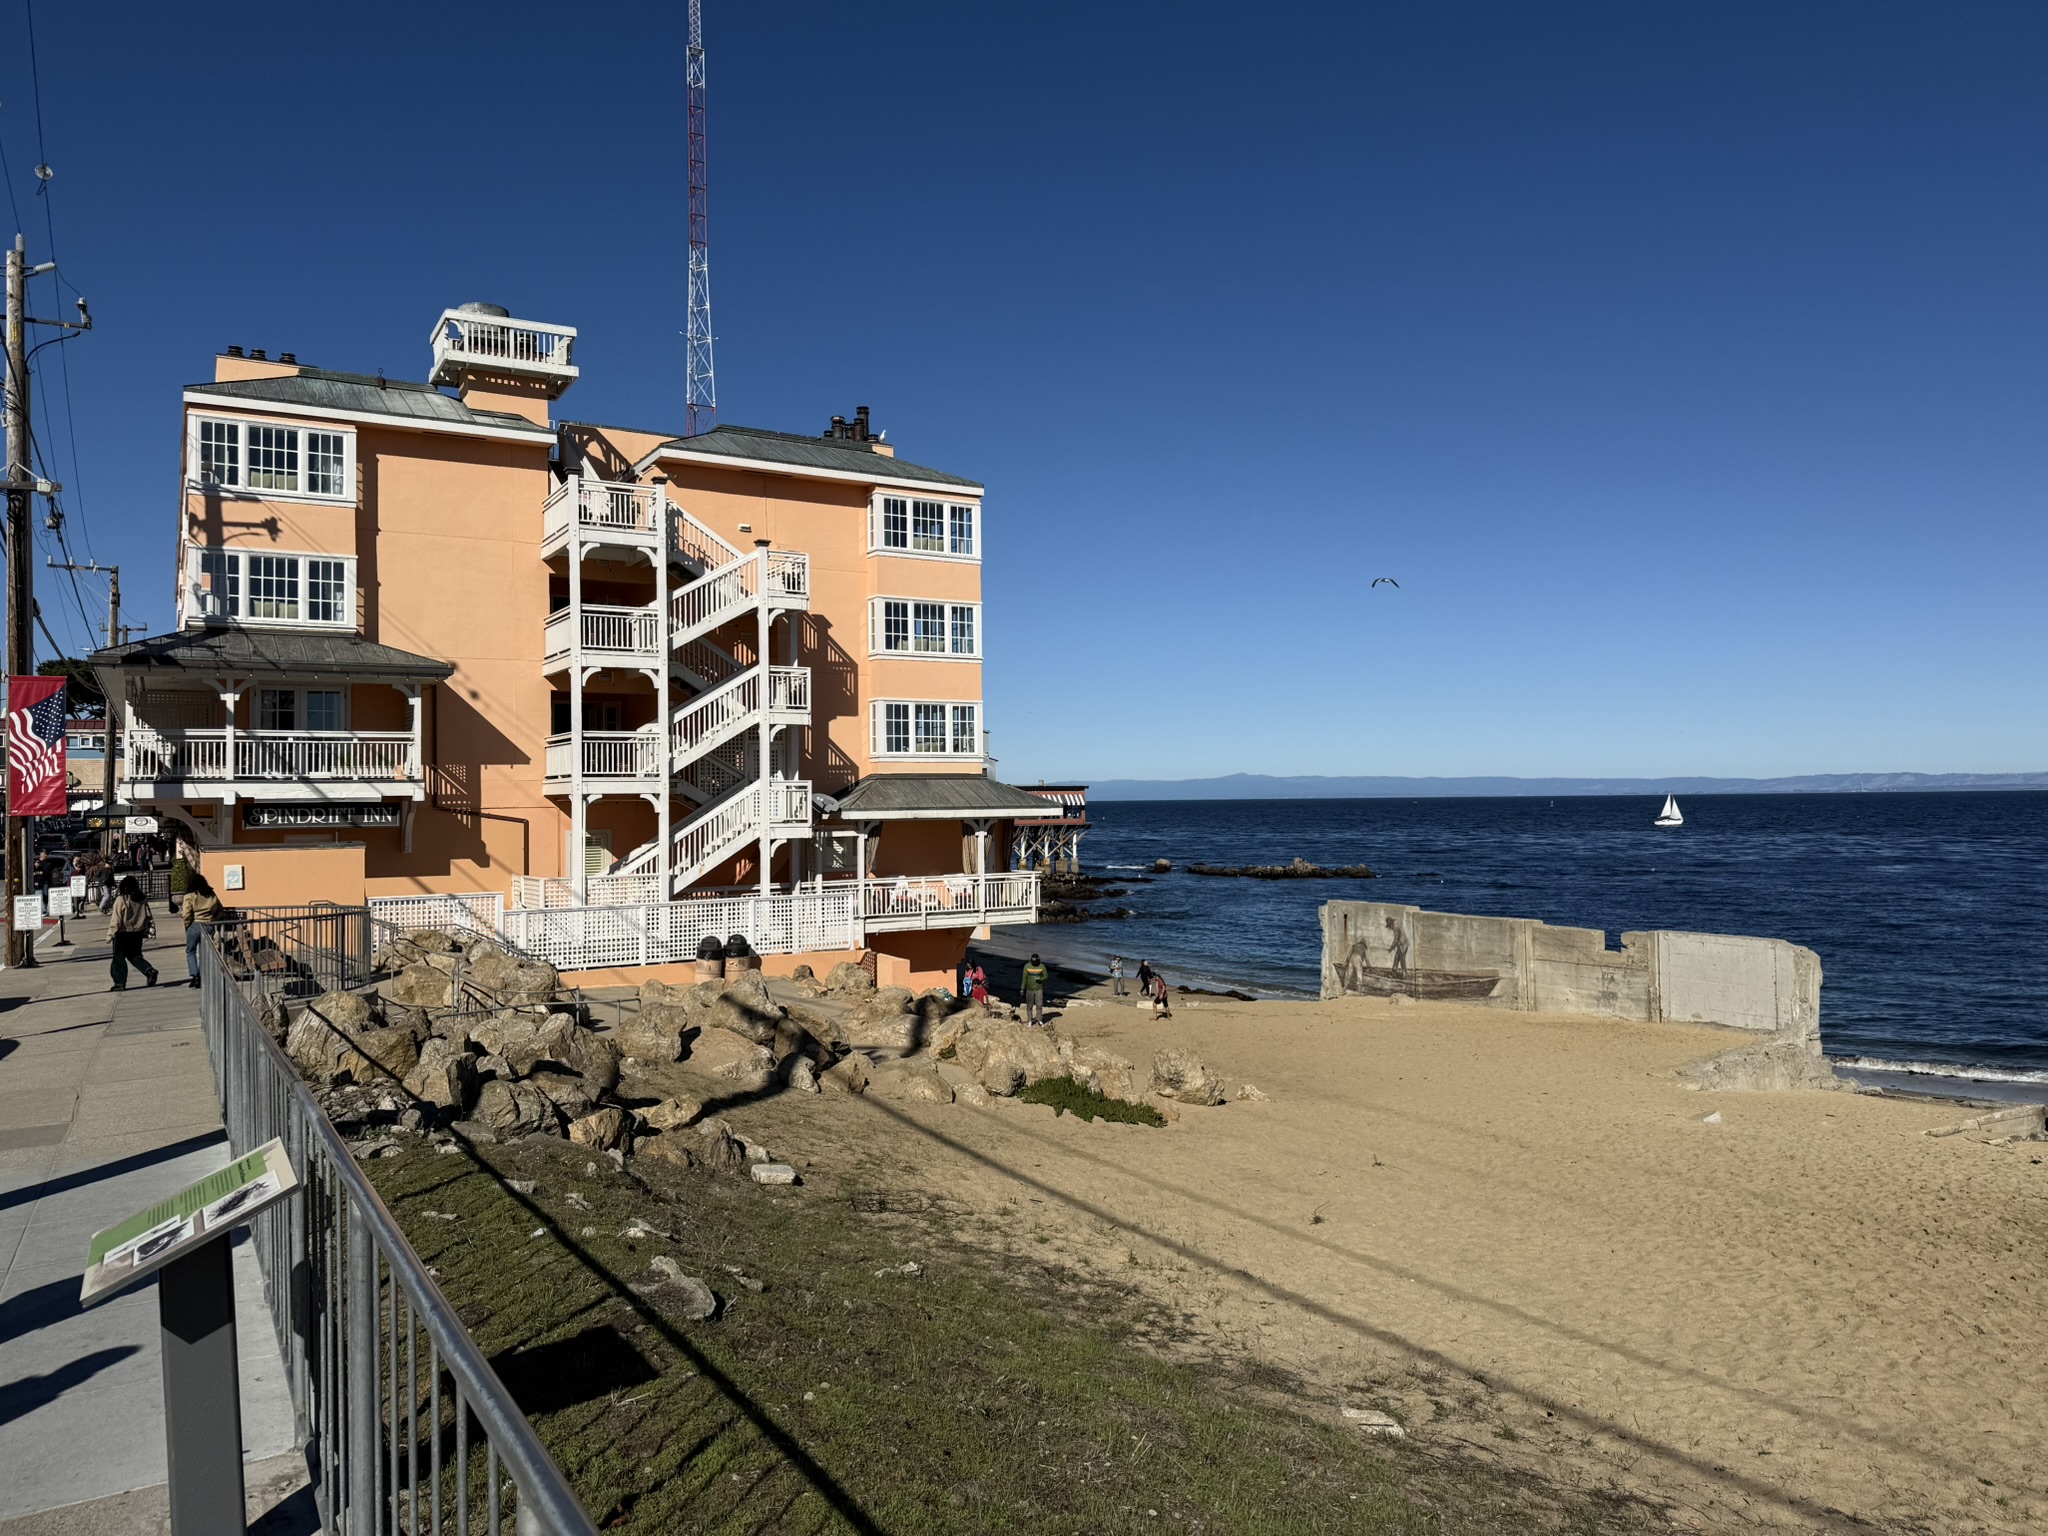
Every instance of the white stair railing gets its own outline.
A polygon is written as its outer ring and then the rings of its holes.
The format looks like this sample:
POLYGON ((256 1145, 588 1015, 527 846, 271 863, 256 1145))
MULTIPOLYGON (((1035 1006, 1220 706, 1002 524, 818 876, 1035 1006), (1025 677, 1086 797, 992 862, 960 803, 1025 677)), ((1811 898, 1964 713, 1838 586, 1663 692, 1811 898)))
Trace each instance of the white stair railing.
POLYGON ((761 701, 761 669, 753 668, 677 709, 671 716, 671 751, 681 763, 730 739, 739 730, 757 724, 761 701))

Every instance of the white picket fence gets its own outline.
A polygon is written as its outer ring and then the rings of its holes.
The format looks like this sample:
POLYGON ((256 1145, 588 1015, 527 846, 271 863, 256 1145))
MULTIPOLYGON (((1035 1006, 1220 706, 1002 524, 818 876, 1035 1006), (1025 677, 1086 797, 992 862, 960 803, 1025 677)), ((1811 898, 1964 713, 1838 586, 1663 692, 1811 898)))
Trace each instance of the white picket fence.
POLYGON ((501 892, 469 892, 386 898, 370 898, 367 904, 381 938, 386 930, 402 933, 429 929, 469 931, 497 937, 502 931, 505 908, 501 892))

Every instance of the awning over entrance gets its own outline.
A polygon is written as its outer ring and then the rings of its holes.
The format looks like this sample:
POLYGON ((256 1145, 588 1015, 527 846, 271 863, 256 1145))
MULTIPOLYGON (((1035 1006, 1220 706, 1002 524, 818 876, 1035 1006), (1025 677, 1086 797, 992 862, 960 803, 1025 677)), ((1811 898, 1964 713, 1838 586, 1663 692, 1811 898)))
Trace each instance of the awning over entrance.
POLYGON ((365 681, 439 681, 453 674, 452 664, 372 642, 356 634, 231 628, 184 630, 97 651, 89 660, 95 669, 121 669, 143 675, 164 686, 178 673, 217 676, 288 675, 299 678, 329 677, 365 681))
POLYGON ((848 822, 929 819, 989 820, 1022 817, 1043 818, 1049 809, 1046 800, 1025 791, 977 774, 874 774, 862 779, 835 797, 837 816, 848 822))

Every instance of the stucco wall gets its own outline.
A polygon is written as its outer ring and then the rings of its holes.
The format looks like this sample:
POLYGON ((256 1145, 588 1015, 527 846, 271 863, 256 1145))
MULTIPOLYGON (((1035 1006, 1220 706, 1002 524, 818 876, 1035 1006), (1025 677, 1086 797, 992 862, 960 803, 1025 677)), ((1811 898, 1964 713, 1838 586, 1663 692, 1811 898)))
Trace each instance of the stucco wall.
POLYGON ((319 844, 276 843, 261 845, 238 845, 201 850, 201 871, 227 906, 239 908, 302 905, 317 901, 356 906, 365 900, 365 849, 361 843, 319 844), (243 877, 241 889, 230 888, 228 868, 240 867, 243 877))
POLYGON ((1818 1042, 1821 967, 1815 952, 1782 940, 1668 931, 1624 933, 1619 951, 1609 949, 1601 930, 1555 927, 1535 920, 1431 912, 1417 907, 1367 902, 1333 902, 1321 907, 1323 942, 1322 995, 1404 995, 1523 1010, 1653 1021, 1701 1022, 1818 1042))

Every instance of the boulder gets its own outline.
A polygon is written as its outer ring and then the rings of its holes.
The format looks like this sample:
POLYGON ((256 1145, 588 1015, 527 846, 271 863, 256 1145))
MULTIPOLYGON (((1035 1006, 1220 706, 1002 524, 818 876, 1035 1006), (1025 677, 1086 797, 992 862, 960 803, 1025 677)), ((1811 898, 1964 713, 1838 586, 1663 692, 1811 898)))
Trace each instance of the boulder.
POLYGON ((865 967, 853 962, 840 962, 828 975, 825 982, 825 991, 836 994, 860 994, 873 992, 876 988, 875 979, 865 967))
POLYGON ((656 1132, 670 1132, 690 1125, 703 1114, 704 1105, 701 1100, 688 1096, 676 1096, 639 1113, 641 1124, 656 1132))
POLYGON ((475 1070, 472 1058, 456 1044, 440 1037, 430 1037, 420 1046, 417 1063, 404 1080, 405 1089, 416 1098, 441 1109, 454 1111, 458 1116, 466 1110, 475 1086, 475 1070))
POLYGON ((505 1009, 471 1025, 470 1035, 483 1050, 508 1062, 515 1073, 524 1076, 544 1061, 569 1070, 575 1049, 573 1038, 579 1031, 571 1015, 559 1013, 540 1014, 505 1009))
POLYGON ((775 1042, 778 1028, 786 1017, 786 1011, 770 997, 760 971, 741 971, 726 981, 720 994, 706 1012, 707 1025, 725 1030, 757 1045, 770 1045, 775 1042))
POLYGON ((673 1062, 683 1058, 685 1038, 693 1026, 685 1009, 680 1005, 643 1002, 639 1010, 626 1016, 613 1032, 612 1039, 621 1053, 644 1061, 673 1062))
POLYGON ((478 1095, 472 1118, 499 1136, 516 1136, 556 1130, 556 1111, 545 1095, 531 1083, 494 1081, 485 1084, 478 1095))
POLYGON ((776 1062, 771 1050, 721 1029, 703 1031, 694 1043, 688 1059, 692 1069, 722 1079, 729 1079, 749 1091, 767 1087, 773 1080, 776 1062))
POLYGON ((600 1097, 613 1091, 618 1083, 620 1054, 618 1047, 610 1040, 580 1026, 574 1026, 570 1035, 568 1060, 565 1064, 580 1076, 593 1092, 600 1097))
POLYGON ((436 1016, 423 1009, 393 1002, 380 998, 380 1013, 386 1026, 408 1029, 414 1034, 415 1039, 423 1041, 428 1035, 433 1033, 436 1016))
POLYGON ((364 1031, 354 1037, 356 1048, 374 1063, 384 1077, 403 1080, 413 1069, 419 1060, 419 1042, 410 1031, 400 1028, 377 1028, 364 1031))
POLYGON ((664 1255, 656 1258, 652 1266, 666 1289, 675 1299, 676 1309, 685 1320, 698 1321, 708 1320, 716 1314, 719 1304, 716 1295, 702 1279, 684 1274, 674 1260, 664 1255))
POLYGON ((715 1172, 732 1172, 744 1168, 748 1162, 743 1144, 721 1124, 706 1125, 700 1144, 699 1156, 708 1168, 715 1172))
POLYGON ((850 1053, 827 1069, 821 1076, 821 1085, 834 1091, 851 1095, 863 1094, 868 1084, 867 1062, 857 1053, 850 1053))
POLYGON ((816 1095, 820 1090, 812 1063, 804 1056, 797 1056, 791 1065, 787 1078, 787 1086, 794 1091, 816 1095))
POLYGON ((418 1008, 445 1008, 453 1003, 454 985, 451 977, 427 963, 417 961, 406 966, 393 981, 387 984, 384 995, 388 1001, 418 1008))
POLYGON ((1225 1102, 1223 1083, 1191 1052, 1178 1046, 1160 1050, 1155 1056, 1151 1090, 1158 1096, 1189 1104, 1213 1106, 1225 1102))
POLYGON ((443 930, 425 929, 409 933, 399 942, 409 946, 420 955, 433 954, 452 954, 460 951, 461 946, 453 935, 443 930))
POLYGON ((1148 1086, 1146 1078, 1136 1065, 1098 1047, 1086 1047, 1074 1051, 1069 1061, 1069 1073, 1078 1084, 1106 1097, 1133 1102, 1142 1100, 1148 1086))
POLYGON ((359 993, 330 991, 316 998, 309 1006, 346 1034, 357 1035, 378 1026, 379 1022, 371 998, 359 993))
POLYGON ((576 1075, 543 1068, 535 1071, 526 1080, 542 1092, 565 1119, 573 1121, 589 1114, 597 1107, 598 1096, 584 1079, 576 1075))
POLYGON ((349 1036, 331 1024, 311 1006, 294 1017, 287 1034, 284 1048, 291 1059, 310 1080, 323 1087, 346 1081, 367 1083, 376 1076, 374 1064, 357 1049, 349 1036))
POLYGON ((991 1102, 991 1095, 978 1083, 971 1082, 955 1090, 954 1102, 972 1107, 987 1107, 991 1102))
POLYGON ((976 1025, 960 1037, 954 1047, 954 1059, 972 1073, 989 1092, 1007 1096, 1040 1079, 1064 1075, 1065 1067, 1059 1056, 1057 1037, 1052 1031, 1011 1024, 976 1025))
POLYGON ((954 1090, 933 1070, 917 1070, 906 1074, 903 1080, 903 1095, 913 1102, 938 1103, 942 1104, 954 1102, 954 1090))
POLYGON ((545 1002, 553 998, 559 986, 559 975, 553 967, 543 962, 521 958, 492 945, 480 945, 467 956, 467 979, 471 985, 505 1004, 545 1002))
POLYGON ((813 998, 823 995, 826 989, 824 984, 818 980, 812 967, 807 964, 798 964, 787 979, 788 985, 800 995, 813 998))
POLYGON ((906 988, 891 986, 865 994, 837 1023, 833 1033, 843 1044, 906 1053, 915 1047, 918 1017, 910 1011, 915 996, 906 988))
POLYGON ((624 1109, 608 1106, 571 1121, 568 1127, 569 1139, 574 1143, 608 1151, 621 1145, 629 1133, 632 1119, 624 1109))
POLYGON ((975 1021, 975 1014, 964 1010, 951 1015, 936 1025, 926 1038, 926 1045, 934 1057, 949 1058, 955 1050, 959 1041, 975 1021))
POLYGON ((637 1156, 668 1163, 683 1169, 692 1167, 695 1160, 684 1140, 673 1133, 636 1138, 634 1150, 637 1156))

